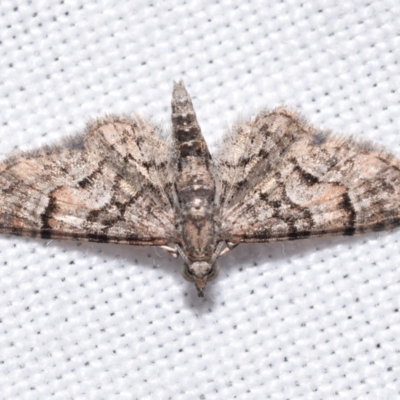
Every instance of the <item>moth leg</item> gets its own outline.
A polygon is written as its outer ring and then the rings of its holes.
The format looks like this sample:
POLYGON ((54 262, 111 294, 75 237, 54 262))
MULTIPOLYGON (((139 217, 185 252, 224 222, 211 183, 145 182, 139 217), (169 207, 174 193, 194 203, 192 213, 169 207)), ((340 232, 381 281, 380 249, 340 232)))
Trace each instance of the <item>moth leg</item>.
POLYGON ((178 250, 175 248, 173 248, 169 246, 164 246, 164 245, 162 246, 158 246, 162 249, 166 251, 170 254, 175 258, 177 258, 179 254, 178 250))
POLYGON ((219 252, 219 257, 220 257, 228 253, 229 252, 239 244, 240 243, 226 242, 227 247, 220 253, 219 252))

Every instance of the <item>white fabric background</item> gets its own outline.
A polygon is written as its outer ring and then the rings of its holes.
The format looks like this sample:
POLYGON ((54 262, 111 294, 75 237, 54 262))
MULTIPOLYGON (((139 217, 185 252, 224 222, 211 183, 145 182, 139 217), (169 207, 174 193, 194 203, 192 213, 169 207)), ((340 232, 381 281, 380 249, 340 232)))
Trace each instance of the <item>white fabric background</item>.
MULTIPOLYGON (((36 240, 0 235, 0 399, 333 399, 395 399, 400 397, 400 230, 351 238, 341 237, 272 244, 241 245, 221 261, 222 272, 218 281, 208 287, 206 298, 198 299, 194 287, 180 278, 180 262, 158 249, 124 246, 36 240)), ((26 149, 54 141, 84 128, 87 119, 109 112, 137 112, 169 122, 172 81, 183 77, 191 95, 207 141, 213 146, 227 126, 240 115, 252 113, 265 106, 273 107, 283 102, 296 107, 315 124, 376 141, 400 155, 400 66, 400 5, 396 0, 338 2, 334 1, 185 1, 1 0, 0 11, 0 150, 3 155, 16 148, 26 149)))

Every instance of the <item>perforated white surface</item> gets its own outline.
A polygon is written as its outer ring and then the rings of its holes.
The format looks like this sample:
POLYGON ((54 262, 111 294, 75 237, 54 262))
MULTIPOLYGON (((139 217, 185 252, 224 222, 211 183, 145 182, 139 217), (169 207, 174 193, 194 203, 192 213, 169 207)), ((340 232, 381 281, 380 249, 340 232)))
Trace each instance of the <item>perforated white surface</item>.
MULTIPOLYGON (((209 286, 206 299, 196 298, 195 288, 180 277, 180 263, 159 249, 37 240, 0 236, 0 399, 308 399, 395 399, 400 397, 400 230, 386 233, 261 245, 241 245, 221 261, 222 272, 218 281, 209 286)), ((139 112, 169 122, 172 81, 183 77, 192 96, 207 142, 214 145, 226 126, 238 116, 284 102, 301 110, 313 123, 380 142, 400 156, 400 67, 400 5, 395 0, 338 2, 334 1, 187 1, 16 1, 2 0, 0 6, 0 153, 41 145, 82 129, 88 119, 109 112, 139 112)))

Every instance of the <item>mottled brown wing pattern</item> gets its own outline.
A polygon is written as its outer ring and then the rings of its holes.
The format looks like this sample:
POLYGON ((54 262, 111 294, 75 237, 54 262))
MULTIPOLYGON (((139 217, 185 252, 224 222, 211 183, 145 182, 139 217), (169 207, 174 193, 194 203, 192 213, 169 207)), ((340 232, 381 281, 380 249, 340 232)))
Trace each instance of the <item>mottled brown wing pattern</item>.
POLYGON ((320 130, 309 125, 294 112, 283 106, 271 112, 261 112, 253 121, 239 123, 224 142, 224 149, 227 145, 233 149, 226 153, 222 150, 217 153, 218 167, 218 196, 221 206, 219 215, 221 239, 236 243, 286 240, 328 235, 349 235, 391 228, 400 225, 400 162, 391 155, 370 144, 362 143, 320 130))
POLYGON ((174 256, 180 255, 184 263, 181 274, 196 285, 199 296, 203 296, 206 284, 218 275, 217 259, 241 242, 263 242, 342 234, 349 235, 392 228, 400 225, 400 160, 375 146, 317 129, 308 124, 296 113, 284 107, 259 113, 252 121, 239 121, 224 139, 217 153, 212 157, 202 134, 190 96, 181 81, 174 84, 172 99, 172 139, 165 140, 158 128, 143 119, 113 116, 98 120, 89 125, 85 134, 73 137, 58 146, 46 146, 34 151, 12 156, 0 163, 0 232, 35 237, 160 246, 174 256))
POLYGON ((85 134, 71 138, 58 146, 51 146, 13 156, 0 163, 0 232, 35 237, 146 245, 162 245, 176 240, 174 206, 174 191, 171 177, 164 171, 171 171, 164 166, 171 162, 171 151, 169 143, 161 137, 156 128, 144 120, 110 116, 89 125, 85 134))

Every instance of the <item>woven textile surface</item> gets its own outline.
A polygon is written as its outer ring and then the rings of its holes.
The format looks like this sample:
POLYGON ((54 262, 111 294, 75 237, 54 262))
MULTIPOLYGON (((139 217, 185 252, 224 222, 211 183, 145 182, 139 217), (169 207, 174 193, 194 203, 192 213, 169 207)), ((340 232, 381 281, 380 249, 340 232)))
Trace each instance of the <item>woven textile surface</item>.
MULTIPOLYGON (((240 245, 220 261, 221 271, 218 280, 207 287, 206 298, 198 298, 195 288, 180 276, 181 262, 158 248, 29 239, 2 235, 0 239, 0 400, 21 399, 275 399, 365 399, 382 400, 400 398, 400 229, 354 237, 339 237, 253 245, 240 245)), ((0 5, 0 152, 2 156, 16 149, 31 149, 83 130, 88 120, 109 113, 137 113, 151 117, 169 129, 172 82, 182 77, 192 98, 202 130, 212 150, 227 128, 239 117, 252 115, 262 108, 286 104, 298 109, 312 124, 377 142, 400 156, 400 4, 395 0, 339 2, 324 0, 318 2, 288 1, 120 1, 3 0, 0 5)))

